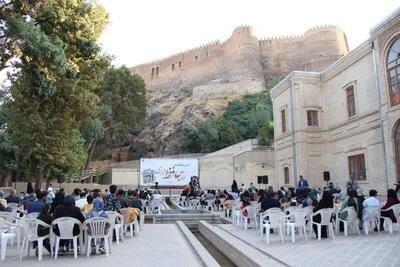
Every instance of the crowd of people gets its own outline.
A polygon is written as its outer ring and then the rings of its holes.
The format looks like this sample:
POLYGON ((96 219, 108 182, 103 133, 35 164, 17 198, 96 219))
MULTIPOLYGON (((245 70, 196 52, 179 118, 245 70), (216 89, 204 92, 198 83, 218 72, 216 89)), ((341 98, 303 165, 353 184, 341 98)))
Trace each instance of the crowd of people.
MULTIPOLYGON (((87 219, 94 217, 101 217, 108 218, 107 211, 115 211, 121 213, 121 209, 127 208, 136 214, 139 221, 141 220, 140 215, 143 208, 141 199, 150 200, 153 198, 161 197, 160 192, 156 190, 153 192, 149 190, 128 190, 118 189, 116 185, 110 185, 108 190, 92 189, 94 190, 76 188, 69 194, 62 188, 56 193, 51 184, 46 191, 37 190, 33 191, 31 184, 28 184, 27 193, 19 197, 15 190, 11 190, 10 195, 4 198, 4 192, 0 190, 0 211, 5 212, 13 212, 12 206, 17 205, 19 216, 24 216, 25 214, 38 213, 37 219, 41 220, 47 224, 51 224, 54 219, 65 217, 71 217, 83 222, 87 219)), ((70 242, 67 240, 62 240, 60 247, 60 252, 67 252, 70 248, 70 242)), ((46 236, 49 232, 49 228, 45 229, 39 228, 38 233, 39 236, 46 236)), ((43 244, 50 253, 50 243, 48 239, 43 244)), ((79 234, 79 227, 74 227, 74 235, 79 234)), ((101 245, 99 251, 102 255, 105 253, 104 247, 101 245)), ((94 245, 92 249, 92 254, 96 253, 94 245)), ((55 227, 54 231, 57 236, 59 233, 55 227)))
MULTIPOLYGON (((400 203, 395 190, 390 188, 387 192, 387 199, 385 203, 381 203, 376 196, 378 192, 373 189, 369 191, 369 196, 365 197, 356 179, 351 176, 346 184, 346 189, 342 190, 332 182, 322 189, 320 188, 311 188, 307 180, 300 174, 297 187, 281 187, 276 191, 271 190, 257 189, 252 182, 248 187, 243 184, 239 187, 236 181, 232 181, 231 191, 223 190, 214 190, 210 189, 201 191, 198 195, 190 194, 189 189, 184 190, 181 195, 181 202, 185 201, 188 202, 192 199, 198 197, 202 206, 206 206, 208 200, 213 200, 215 207, 224 206, 227 211, 231 211, 233 207, 239 207, 242 211, 244 216, 247 217, 246 211, 245 207, 251 205, 260 205, 260 213, 272 208, 283 208, 283 206, 306 207, 311 207, 314 213, 322 209, 334 207, 334 203, 340 207, 340 211, 344 211, 347 207, 354 207, 360 222, 360 230, 363 226, 362 222, 368 220, 368 215, 366 208, 373 205, 382 205, 381 210, 380 229, 375 228, 374 231, 383 230, 384 222, 383 216, 389 218, 394 223, 398 222, 392 210, 384 211, 394 205, 400 203)), ((327 231, 326 227, 322 227, 321 235, 322 239, 327 237, 327 231)), ((313 222, 320 222, 321 218, 319 214, 313 217, 313 222)), ((339 212, 341 219, 345 219, 347 215, 346 212, 339 212)), ((314 224, 314 232, 317 237, 317 228, 314 224)), ((340 223, 340 230, 343 231, 343 225, 340 223)))

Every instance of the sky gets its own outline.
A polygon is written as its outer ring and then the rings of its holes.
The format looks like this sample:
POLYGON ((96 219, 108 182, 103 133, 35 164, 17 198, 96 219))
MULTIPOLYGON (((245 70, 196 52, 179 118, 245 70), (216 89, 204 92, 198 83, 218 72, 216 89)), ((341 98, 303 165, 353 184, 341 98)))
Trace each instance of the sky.
POLYGON ((321 0, 273 0, 195 0, 148 0, 144 1, 122 0, 96 0, 105 7, 109 15, 110 22, 106 29, 103 33, 99 42, 104 52, 115 57, 113 64, 117 66, 124 65, 129 67, 148 62, 154 60, 216 40, 225 41, 232 33, 235 27, 242 25, 250 25, 254 27, 259 38, 287 35, 298 35, 303 33, 308 29, 317 25, 333 24, 338 26, 346 33, 350 49, 355 48, 369 37, 369 30, 400 6, 399 0, 337 0, 333 1, 321 0))

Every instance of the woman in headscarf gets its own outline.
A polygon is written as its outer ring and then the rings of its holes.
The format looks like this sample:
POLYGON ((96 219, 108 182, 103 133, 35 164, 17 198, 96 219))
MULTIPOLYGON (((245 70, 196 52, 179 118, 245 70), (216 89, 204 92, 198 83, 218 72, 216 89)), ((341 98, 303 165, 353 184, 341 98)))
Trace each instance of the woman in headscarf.
POLYGON ((64 202, 65 197, 65 193, 63 189, 60 190, 60 191, 56 193, 54 198, 51 204, 51 206, 50 213, 53 214, 56 208, 64 202))
MULTIPOLYGON (((387 200, 385 204, 381 209, 383 210, 388 209, 392 206, 400 203, 396 193, 394 189, 389 189, 387 192, 387 200)), ((380 225, 380 229, 381 231, 384 230, 383 224, 384 226, 384 219, 381 217, 386 217, 390 218, 393 223, 397 223, 397 220, 395 215, 393 212, 393 210, 389 210, 387 211, 383 211, 381 212, 380 225)))
MULTIPOLYGON (((331 194, 327 191, 324 191, 322 197, 322 198, 318 203, 317 205, 313 210, 314 213, 318 211, 319 210, 327 208, 333 208, 333 198, 331 194)), ((327 238, 327 228, 326 226, 322 226, 321 229, 321 237, 323 238, 327 238)), ((321 217, 319 214, 315 216, 313 216, 313 221, 318 223, 321 222, 321 217)), ((318 236, 317 227, 317 225, 313 224, 313 228, 316 235, 317 236, 318 236)))
POLYGON ((28 182, 27 187, 27 192, 26 190, 27 194, 31 195, 29 194, 32 194, 34 192, 33 187, 31 182, 28 182))
MULTIPOLYGON (((80 209, 74 205, 74 199, 71 195, 67 195, 69 196, 66 196, 62 204, 57 206, 57 207, 54 212, 53 216, 54 220, 58 218, 65 217, 70 217, 75 218, 81 222, 81 223, 84 222, 85 218, 82 213, 80 209)), ((73 234, 75 236, 80 234, 80 229, 78 225, 74 225, 73 234)), ((65 242, 61 242, 60 246, 63 247, 67 247, 63 249, 67 251, 69 242, 68 240, 63 241, 65 242)), ((54 231, 56 235, 59 235, 59 230, 55 227, 54 231)))

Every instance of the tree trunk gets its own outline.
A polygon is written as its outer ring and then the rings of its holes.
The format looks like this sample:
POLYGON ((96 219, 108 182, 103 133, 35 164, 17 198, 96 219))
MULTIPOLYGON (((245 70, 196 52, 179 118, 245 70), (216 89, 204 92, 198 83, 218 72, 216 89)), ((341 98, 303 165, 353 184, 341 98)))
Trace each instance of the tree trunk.
POLYGON ((42 165, 40 165, 38 171, 36 178, 35 188, 35 192, 37 190, 41 190, 41 188, 44 178, 44 166, 42 165))
POLYGON ((94 151, 96 147, 97 142, 96 141, 92 139, 89 144, 87 151, 87 158, 84 169, 88 169, 90 161, 91 161, 94 151))

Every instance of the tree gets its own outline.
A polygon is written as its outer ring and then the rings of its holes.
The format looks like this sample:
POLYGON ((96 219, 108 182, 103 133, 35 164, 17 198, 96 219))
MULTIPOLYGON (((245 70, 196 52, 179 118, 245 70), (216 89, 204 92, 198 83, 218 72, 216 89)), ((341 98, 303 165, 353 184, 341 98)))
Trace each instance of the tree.
POLYGON ((93 120, 91 127, 84 129, 88 138, 88 157, 86 167, 91 159, 97 143, 103 137, 108 145, 116 145, 120 147, 127 139, 128 135, 135 131, 139 130, 144 124, 146 115, 146 93, 144 80, 140 76, 130 73, 129 69, 124 66, 117 68, 111 66, 104 75, 101 83, 96 92, 100 100, 100 107, 96 116, 93 120))
POLYGON ((274 138, 274 126, 272 121, 268 121, 264 126, 259 129, 258 136, 258 142, 260 145, 269 146, 270 146, 274 138))
POLYGON ((88 123, 98 103, 98 99, 94 92, 98 85, 103 74, 109 63, 108 58, 100 55, 100 49, 96 42, 107 22, 107 16, 103 8, 91 1, 81 0, 56 0, 36 1, 22 0, 0 1, 0 34, 5 35, 0 40, 6 47, 1 52, 2 59, 0 63, 2 67, 6 66, 12 57, 19 57, 13 62, 13 66, 17 71, 12 78, 11 94, 13 101, 10 120, 7 126, 7 133, 15 146, 17 160, 32 174, 36 175, 36 188, 40 187, 43 180, 58 171, 71 172, 76 168, 77 163, 81 162, 83 144, 78 129, 88 123), (10 38, 15 41, 9 43, 10 38))

